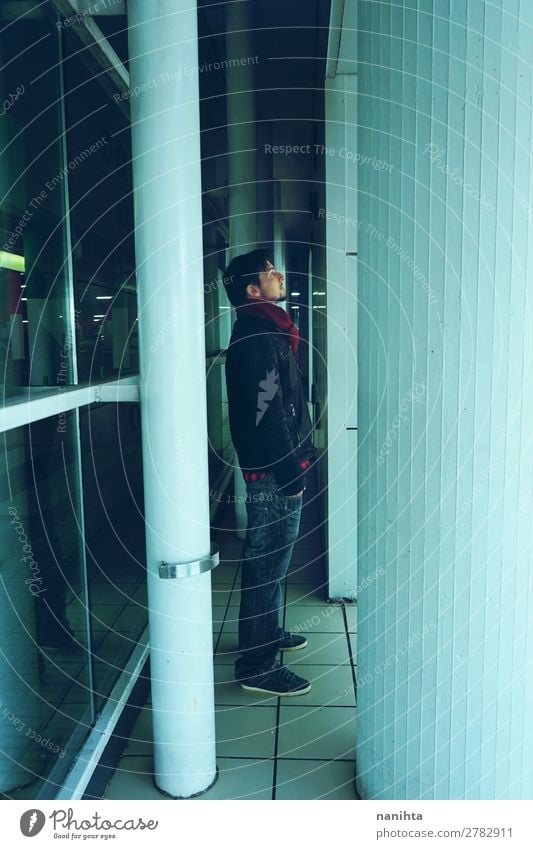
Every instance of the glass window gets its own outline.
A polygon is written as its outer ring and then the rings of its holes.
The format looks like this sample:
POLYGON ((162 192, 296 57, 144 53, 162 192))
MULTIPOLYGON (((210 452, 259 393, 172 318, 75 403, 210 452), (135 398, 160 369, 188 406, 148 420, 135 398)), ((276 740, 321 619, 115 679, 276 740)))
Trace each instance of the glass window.
POLYGON ((129 117, 124 112, 124 103, 117 103, 102 86, 104 72, 91 70, 85 63, 87 51, 65 31, 65 101, 67 124, 67 147, 74 275, 74 296, 78 322, 77 345, 79 381, 84 382, 127 375, 138 371, 138 342, 137 337, 131 154, 129 117))
POLYGON ((3 19, 1 12, 8 4, 0 4, 0 86, 1 90, 0 129, 0 366, 2 373, 2 398, 18 395, 26 385, 51 386, 72 383, 74 379, 73 346, 66 260, 65 191, 66 176, 61 153, 61 130, 58 31, 51 18, 44 14, 41 18, 26 15, 14 20, 3 19))
POLYGON ((137 404, 122 403, 93 405, 80 411, 86 543, 95 688, 97 704, 101 705, 107 697, 135 647, 148 621, 146 579, 145 537, 142 480, 140 410, 137 404))
POLYGON ((2 539, 0 573, 0 792, 12 798, 36 798, 46 780, 50 781, 50 792, 45 796, 52 799, 93 720, 88 643, 86 583, 84 573, 79 496, 80 492, 76 413, 62 413, 61 415, 4 433, 0 469, 0 531, 2 539))

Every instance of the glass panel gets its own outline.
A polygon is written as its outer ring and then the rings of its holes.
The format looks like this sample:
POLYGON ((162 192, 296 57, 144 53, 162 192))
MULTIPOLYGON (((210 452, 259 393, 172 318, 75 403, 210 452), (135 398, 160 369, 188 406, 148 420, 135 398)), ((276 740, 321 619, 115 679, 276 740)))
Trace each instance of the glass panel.
POLYGON ((136 645, 147 623, 147 607, 140 420, 139 404, 122 403, 93 405, 80 411, 84 489, 84 503, 91 622, 96 698, 99 705, 104 702, 136 645))
POLYGON ((0 4, 0 83, 2 106, 0 113, 0 368, 2 372, 2 398, 18 395, 26 385, 51 386, 73 383, 72 341, 68 323, 69 313, 65 242, 64 183, 66 176, 61 156, 60 90, 57 29, 47 15, 40 18, 26 15, 6 23, 1 13, 13 4, 0 4), (31 45, 31 62, 27 57, 31 45))
POLYGON ((46 778, 53 783, 47 797, 52 799, 93 719, 89 672, 89 654, 87 646, 86 594, 80 526, 78 463, 76 457, 77 422, 75 413, 63 413, 60 418, 51 418, 4 433, 0 472, 0 525, 2 557, 0 571, 0 792, 12 798, 36 798, 46 778))
POLYGON ((74 296, 78 322, 78 369, 80 383, 138 372, 138 343, 137 336, 130 130, 128 119, 120 107, 102 87, 102 73, 92 71, 84 63, 85 53, 77 42, 70 43, 68 32, 65 41, 65 98, 68 135, 69 184, 74 272, 74 296))

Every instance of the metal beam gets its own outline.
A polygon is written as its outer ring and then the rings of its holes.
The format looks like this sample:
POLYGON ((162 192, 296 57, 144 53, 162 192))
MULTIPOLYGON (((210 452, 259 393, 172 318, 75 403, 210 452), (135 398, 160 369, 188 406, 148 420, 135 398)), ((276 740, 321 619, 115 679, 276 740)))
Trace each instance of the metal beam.
POLYGON ((19 396, 4 403, 0 411, 0 433, 53 416, 59 416, 71 410, 97 402, 139 402, 139 380, 138 375, 102 383, 84 386, 54 387, 56 388, 31 386, 19 396))
POLYGON ((52 0, 53 5, 64 19, 64 28, 73 30, 90 52, 98 64, 107 74, 119 91, 127 91, 130 87, 129 73, 107 38, 92 17, 83 11, 80 0, 52 0))
POLYGON ((332 0, 330 14, 329 33, 327 51, 326 78, 332 78, 336 75, 340 49, 345 0, 332 0))

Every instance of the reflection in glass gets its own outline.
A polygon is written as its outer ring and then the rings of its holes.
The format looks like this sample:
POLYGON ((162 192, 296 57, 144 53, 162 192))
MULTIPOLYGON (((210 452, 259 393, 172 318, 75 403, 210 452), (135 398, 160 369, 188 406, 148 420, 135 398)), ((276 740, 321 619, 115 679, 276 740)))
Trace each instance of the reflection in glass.
POLYGON ((66 174, 61 157, 61 127, 57 29, 48 17, 23 16, 6 24, 1 13, 9 4, 0 4, 0 86, 3 105, 0 116, 0 366, 2 373, 2 398, 18 395, 25 386, 51 386, 73 383, 72 343, 69 316, 65 238, 64 195, 66 174), (28 61, 28 47, 31 51, 31 62, 28 61))
POLYGON ((70 765, 74 732, 86 733, 92 720, 87 638, 86 597, 80 527, 79 483, 76 456, 76 414, 68 412, 3 434, 3 447, 0 471, 2 559, 0 570, 0 792, 11 797, 35 798, 46 778, 59 783, 70 765))
POLYGON ((137 404, 95 404, 80 411, 84 489, 85 524, 94 677, 97 706, 104 702, 138 642, 148 621, 146 585, 145 547, 140 430, 140 411, 137 404))
POLYGON ((127 375, 138 371, 137 311, 136 304, 131 153, 129 120, 102 87, 100 78, 90 71, 84 62, 85 55, 76 41, 65 32, 65 105, 68 129, 67 138, 67 155, 69 162, 81 162, 69 170, 69 178, 74 274, 74 295, 78 321, 77 346, 79 380, 84 382, 127 375))

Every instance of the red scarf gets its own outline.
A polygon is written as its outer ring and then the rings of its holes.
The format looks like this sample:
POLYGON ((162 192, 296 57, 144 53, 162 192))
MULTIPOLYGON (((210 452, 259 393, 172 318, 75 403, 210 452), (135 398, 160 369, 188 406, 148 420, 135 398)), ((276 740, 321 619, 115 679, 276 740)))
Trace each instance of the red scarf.
POLYGON ((289 335, 289 339, 292 351, 295 357, 297 356, 299 341, 299 332, 297 328, 286 311, 275 303, 270 301, 248 300, 236 308, 239 315, 239 313, 253 316, 273 323, 281 330, 289 335))

